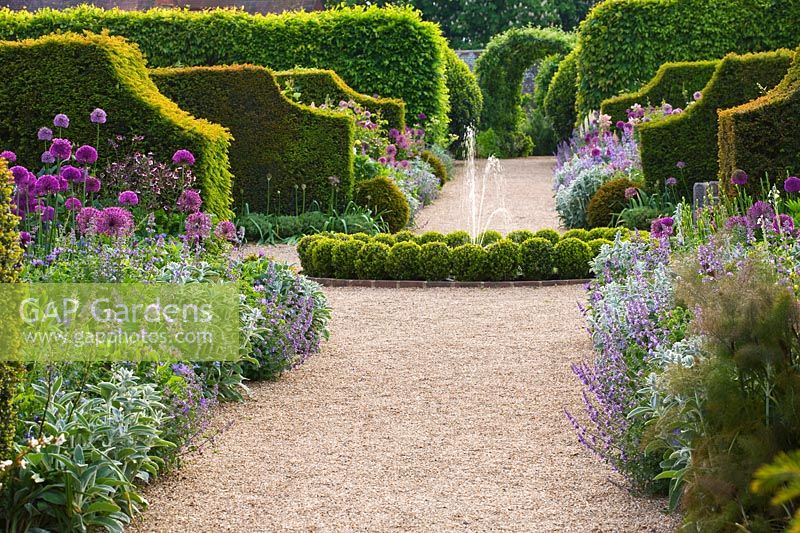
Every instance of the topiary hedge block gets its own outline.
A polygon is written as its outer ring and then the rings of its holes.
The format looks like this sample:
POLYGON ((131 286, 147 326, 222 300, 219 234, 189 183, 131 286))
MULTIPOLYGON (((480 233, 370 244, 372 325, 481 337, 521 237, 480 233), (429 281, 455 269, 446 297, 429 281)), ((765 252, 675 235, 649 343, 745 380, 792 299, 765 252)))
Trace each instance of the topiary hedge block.
POLYGON ((354 122, 352 118, 338 113, 299 105, 283 96, 271 72, 259 66, 219 66, 151 70, 151 77, 165 95, 193 114, 223 125, 229 129, 234 139, 230 151, 234 180, 233 191, 237 207, 248 205, 251 211, 294 214, 304 195, 306 208, 315 201, 326 209, 335 198, 340 208, 351 198, 354 178, 354 122), (331 183, 330 176, 339 178, 338 185, 331 183))
POLYGON ((767 177, 773 183, 785 178, 787 173, 796 174, 800 171, 800 136, 797 131, 797 126, 800 121, 800 54, 796 54, 794 62, 786 76, 777 87, 762 97, 740 106, 720 111, 718 136, 720 169, 719 180, 722 190, 732 190, 730 179, 735 169, 744 170, 751 178, 748 185, 752 190, 760 185, 761 178, 767 177))
POLYGON ((452 49, 448 48, 445 52, 447 86, 450 100, 449 127, 450 134, 457 137, 450 149, 457 155, 463 157, 463 141, 469 127, 477 130, 483 106, 483 96, 476 77, 464 61, 463 62, 452 49))
POLYGON ((690 197, 694 183, 711 179, 719 174, 717 129, 717 110, 733 107, 757 98, 764 88, 771 88, 778 84, 785 75, 793 59, 793 52, 785 49, 775 52, 740 55, 730 54, 721 61, 710 81, 703 90, 703 98, 682 113, 637 126, 640 143, 642 165, 647 188, 654 192, 663 189, 665 180, 672 176, 678 179, 678 192, 686 197, 690 197))
POLYGON ((544 100, 544 113, 551 122, 556 133, 561 140, 569 138, 577 121, 576 102, 577 60, 577 50, 574 50, 561 61, 555 74, 552 79, 544 100))
POLYGON ((196 158, 194 170, 203 194, 204 208, 224 218, 231 217, 231 174, 229 170, 228 151, 231 137, 223 127, 192 116, 162 94, 148 76, 144 58, 137 48, 121 38, 90 34, 86 35, 60 34, 33 40, 0 42, 0 59, 6 79, 0 86, 0 145, 16 151, 20 163, 33 167, 38 164, 43 147, 35 134, 41 126, 51 126, 54 114, 63 113, 72 118, 69 129, 62 133, 74 143, 94 145, 97 141, 97 127, 89 121, 90 112, 98 106, 108 113, 108 122, 102 127, 101 156, 105 147, 104 140, 115 133, 144 135, 143 148, 153 152, 158 159, 169 161, 176 149, 189 149, 196 158))
POLYGON ((386 122, 389 128, 396 128, 403 132, 406 125, 405 104, 402 100, 391 98, 378 98, 358 93, 350 87, 333 70, 315 69, 298 69, 288 70, 273 73, 278 84, 282 86, 291 81, 295 89, 301 94, 304 104, 313 102, 319 105, 329 101, 335 106, 341 101, 353 101, 373 113, 379 113, 386 122))
POLYGON ((449 108, 445 74, 445 51, 447 44, 437 24, 423 21, 419 12, 409 7, 358 7, 311 12, 289 12, 278 15, 252 15, 241 11, 226 9, 195 11, 171 9, 153 9, 146 11, 105 10, 88 5, 60 11, 45 9, 35 12, 0 10, 0 40, 36 37, 55 32, 107 31, 113 35, 121 35, 138 44, 153 67, 253 64, 280 71, 299 67, 332 69, 358 93, 402 99, 411 117, 423 113, 437 119, 437 126, 430 131, 434 138, 445 139, 449 108))
POLYGON ((624 94, 603 101, 601 108, 602 113, 611 116, 612 123, 628 120, 627 112, 634 104, 658 106, 665 102, 677 107, 682 107, 692 99, 694 93, 703 89, 711 78, 719 62, 715 60, 707 61, 666 63, 660 67, 654 78, 638 91, 624 94))
POLYGON ((800 4, 795 0, 610 0, 598 4, 581 24, 579 32, 578 79, 577 105, 581 116, 599 108, 603 100, 627 91, 634 91, 654 76, 661 65, 668 62, 718 59, 731 52, 740 53, 768 51, 786 47, 795 48, 798 44, 797 28, 800 24, 800 4))

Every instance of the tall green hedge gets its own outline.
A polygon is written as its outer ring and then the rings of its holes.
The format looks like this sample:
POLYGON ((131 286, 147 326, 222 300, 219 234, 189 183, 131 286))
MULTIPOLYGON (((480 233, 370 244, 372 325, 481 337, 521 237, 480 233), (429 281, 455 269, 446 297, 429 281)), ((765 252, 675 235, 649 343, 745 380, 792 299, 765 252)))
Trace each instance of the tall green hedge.
POLYGON ((667 63, 661 66, 653 79, 638 91, 617 96, 603 101, 601 108, 602 112, 612 117, 612 122, 623 121, 627 120, 627 111, 635 104, 658 106, 665 102, 677 107, 683 108, 693 97, 694 93, 703 89, 711 78, 719 62, 714 60, 710 61, 667 63))
POLYGON ((566 54, 572 50, 575 40, 574 35, 552 28, 514 28, 496 36, 490 41, 484 53, 478 58, 475 69, 484 100, 481 124, 481 130, 493 129, 501 145, 520 145, 512 139, 523 135, 521 126, 523 119, 521 85, 525 71, 537 62, 553 54, 566 54))
POLYGON ((577 57, 577 50, 573 50, 561 61, 551 82, 544 100, 544 113, 551 122, 556 133, 561 139, 569 138, 577 120, 576 105, 577 57))
POLYGON ((779 85, 762 97, 740 106, 719 112, 719 141, 720 181, 724 189, 730 186, 730 176, 739 168, 752 177, 749 183, 756 187, 763 177, 768 177, 772 182, 779 181, 789 173, 800 174, 800 136, 796 127, 800 122, 800 53, 796 53, 793 65, 779 85))
POLYGON ((405 104, 402 100, 391 98, 377 98, 359 93, 350 88, 333 70, 317 69, 293 69, 273 73, 278 84, 283 86, 290 80, 301 95, 303 103, 312 103, 321 104, 329 100, 336 106, 341 100, 348 101, 352 100, 372 112, 380 113, 382 118, 387 121, 388 127, 403 130, 406 124, 405 109, 405 104))
MULTIPOLYGON (((18 271, 22 262, 22 253, 17 226, 20 219, 12 213, 12 188, 13 182, 4 159, 0 159, 0 283, 14 283, 18 281, 18 271)), ((20 363, 9 361, 0 361, 0 461, 8 459, 11 454, 13 441, 16 430, 16 421, 14 400, 20 380, 24 373, 24 366, 20 363)), ((7 335, 13 335, 14 331, 8 331, 5 324, 0 324, 0 334, 7 335)), ((3 341, 3 347, 14 348, 13 340, 7 337, 3 341)))
POLYGON ((730 54, 721 61, 711 79, 703 91, 703 98, 684 112, 638 126, 642 164, 646 182, 649 189, 656 190, 663 188, 664 181, 671 176, 677 177, 682 194, 689 196, 694 182, 715 180, 719 173, 717 132, 718 128, 717 111, 742 104, 758 97, 764 88, 775 87, 786 74, 794 55, 789 49, 775 52, 742 55, 730 54))
POLYGON ((162 92, 187 111, 227 127, 234 138, 230 151, 232 168, 235 176, 233 191, 239 208, 247 203, 251 211, 295 214, 295 209, 302 209, 304 195, 306 209, 315 200, 325 209, 334 198, 333 184, 329 178, 333 175, 339 179, 335 196, 339 207, 351 197, 353 184, 353 166, 354 122, 351 117, 331 111, 310 108, 288 100, 281 92, 271 72, 260 66, 219 66, 151 70, 151 76, 162 92))
POLYGON ((251 15, 242 11, 226 10, 191 11, 155 9, 143 12, 111 10, 83 6, 61 11, 46 9, 34 13, 0 10, 0 39, 15 39, 40 36, 55 31, 107 30, 113 35, 121 35, 138 44, 152 67, 229 65, 234 64, 257 64, 278 71, 300 67, 333 69, 349 86, 360 93, 402 99, 411 117, 423 113, 439 119, 439 129, 433 133, 443 137, 447 131, 448 100, 445 78, 445 50, 447 45, 437 25, 422 21, 417 10, 401 7, 336 9, 318 12, 295 12, 278 15, 251 15))
POLYGON ((654 76, 659 67, 666 62, 717 59, 731 52, 741 53, 767 51, 786 47, 795 48, 800 41, 797 29, 800 24, 800 2, 792 0, 608 0, 597 5, 581 25, 579 30, 578 87, 577 106, 582 115, 599 108, 603 100, 640 87, 654 76))
POLYGON ((39 162, 42 145, 35 135, 41 126, 51 126, 55 114, 64 113, 71 118, 70 127, 64 133, 73 143, 96 144, 97 127, 89 121, 90 112, 98 106, 108 113, 108 122, 102 127, 101 152, 105 146, 105 139, 116 133, 144 135, 145 148, 153 151, 157 158, 168 161, 177 149, 189 149, 196 157, 195 172, 204 197, 204 208, 226 218, 231 215, 231 176, 227 152, 230 144, 230 135, 219 125, 194 118, 160 93, 148 75, 144 59, 139 51, 121 38, 92 34, 88 35, 62 34, 31 40, 0 42, 0 58, 5 80, 0 86, 0 145, 16 151, 21 163, 33 167, 39 162))
POLYGON ((558 69, 559 64, 563 58, 558 53, 547 57, 541 61, 534 80, 534 90, 532 98, 533 104, 537 109, 543 109, 546 95, 552 81, 558 69))
POLYGON ((454 153, 461 155, 463 141, 467 128, 471 126, 477 129, 483 105, 483 99, 481 91, 475 76, 466 64, 457 55, 454 51, 448 48, 446 52, 446 75, 451 108, 449 116, 450 122, 449 128, 450 134, 458 137, 452 146, 454 153))

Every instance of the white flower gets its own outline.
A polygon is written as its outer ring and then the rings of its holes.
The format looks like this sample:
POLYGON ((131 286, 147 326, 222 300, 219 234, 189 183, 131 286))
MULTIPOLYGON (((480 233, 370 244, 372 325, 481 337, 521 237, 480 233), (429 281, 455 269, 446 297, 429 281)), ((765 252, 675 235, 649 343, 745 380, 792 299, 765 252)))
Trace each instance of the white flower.
POLYGON ((20 459, 19 466, 20 469, 23 470, 26 468, 28 463, 27 462, 25 459, 20 459))
POLYGON ((6 470, 8 468, 13 464, 13 461, 9 460, 2 460, 4 461, 0 461, 0 471, 6 470))
POLYGON ((66 438, 64 434, 62 432, 55 440, 55 444, 60 446, 66 442, 66 438))
POLYGON ((31 438, 28 443, 29 448, 37 452, 40 451, 43 442, 41 442, 36 438, 31 438))
POLYGON ((44 482, 44 478, 41 477, 38 473, 34 473, 32 476, 32 480, 36 483, 42 483, 44 482))

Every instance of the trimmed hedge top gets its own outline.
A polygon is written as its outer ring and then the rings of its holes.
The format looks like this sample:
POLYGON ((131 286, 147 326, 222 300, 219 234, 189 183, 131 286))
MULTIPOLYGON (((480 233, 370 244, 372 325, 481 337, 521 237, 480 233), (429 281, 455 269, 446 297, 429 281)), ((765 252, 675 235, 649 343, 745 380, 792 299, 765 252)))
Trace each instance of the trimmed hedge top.
POLYGON ((516 133, 523 117, 521 87, 523 76, 526 70, 538 61, 554 54, 566 55, 574 48, 575 36, 553 28, 513 28, 493 38, 477 61, 475 71, 483 96, 484 103, 481 126, 483 130, 493 129, 499 137, 510 136, 516 133))
POLYGON ((757 98, 764 88, 773 88, 783 79, 791 63, 794 53, 788 49, 774 52, 741 55, 730 54, 721 61, 710 81, 702 91, 703 97, 681 114, 673 115, 637 126, 640 142, 642 165, 647 187, 653 191, 663 189, 665 180, 670 177, 678 178, 679 192, 689 198, 694 182, 715 180, 719 173, 717 132, 718 128, 717 111, 739 105, 757 98))
POLYGON ((33 13, 0 10, 0 38, 9 39, 36 37, 57 31, 106 31, 115 35, 121 35, 138 44, 153 67, 257 64, 278 71, 301 67, 333 69, 353 89, 364 94, 398 98, 404 101, 411 117, 423 113, 438 119, 439 131, 431 131, 433 137, 446 135, 449 106, 445 78, 444 51, 447 45, 437 25, 422 21, 417 10, 400 7, 357 7, 316 12, 294 12, 277 15, 253 15, 240 11, 219 9, 203 11, 153 9, 145 12, 111 10, 83 6, 61 11, 45 9, 33 13))
POLYGON ((575 98, 576 94, 577 66, 577 50, 572 50, 559 64, 550 84, 544 99, 544 113, 551 122, 556 133, 560 139, 568 139, 574 129, 577 118, 575 98))
POLYGON ((794 62, 782 82, 767 94, 746 104, 719 112, 719 139, 720 182, 723 189, 731 189, 731 176, 736 169, 744 170, 751 178, 748 185, 754 189, 758 187, 762 178, 767 177, 772 182, 778 182, 786 177, 787 173, 796 174, 800 171, 800 136, 797 131, 797 125, 800 121, 800 53, 796 53, 794 62))
POLYGON ((795 48, 798 44, 797 28, 800 24, 800 1, 788 0, 609 0, 597 5, 580 26, 578 68, 578 111, 583 115, 599 108, 603 100, 627 91, 635 90, 654 76, 659 67, 666 62, 717 59, 731 52, 741 53, 767 51, 786 47, 795 48))
POLYGON ((248 204, 251 211, 293 214, 316 201, 325 209, 334 199, 339 206, 346 204, 352 194, 354 175, 354 122, 351 117, 338 113, 300 105, 287 99, 281 92, 271 72, 261 66, 238 66, 196 67, 151 70, 151 76, 163 93, 188 111, 223 125, 231 131, 234 141, 231 147, 231 159, 235 180, 233 188, 238 207, 248 204), (336 192, 330 176, 339 178, 336 192))
POLYGON ((334 107, 341 101, 353 101, 374 113, 380 113, 381 117, 387 121, 388 128, 396 128, 402 132, 406 127, 405 104, 402 100, 391 98, 377 98, 359 93, 350 88, 333 70, 315 69, 295 69, 287 71, 273 72, 278 85, 283 86, 291 80, 296 90, 301 93, 303 102, 308 104, 312 103, 323 104, 329 99, 334 107))
POLYGON ((40 159, 43 144, 37 140, 36 133, 41 126, 51 126, 54 115, 64 113, 72 119, 70 126, 63 134, 74 143, 96 144, 97 127, 88 120, 93 108, 100 107, 108 113, 108 121, 102 128, 103 141, 114 133, 144 135, 143 145, 160 159, 168 161, 177 149, 189 149, 196 157, 194 171, 203 194, 205 208, 225 219, 231 217, 231 174, 229 170, 228 152, 231 136, 222 126, 194 118, 160 93, 148 75, 144 58, 137 48, 121 38, 92 34, 86 35, 63 34, 47 36, 37 40, 10 41, 0 42, 0 63, 3 67, 4 80, 0 87, 0 145, 15 151, 21 163, 35 168, 40 159))
POLYGON ((627 121, 627 112, 634 104, 658 106, 665 102, 675 107, 684 107, 685 103, 690 101, 694 93, 703 89, 711 78, 720 61, 710 61, 666 63, 660 67, 655 77, 637 92, 628 93, 602 101, 601 112, 610 116, 613 124, 620 120, 627 121))
POLYGON ((458 137, 450 149, 459 156, 463 150, 463 142, 468 127, 472 127, 476 132, 480 120, 480 116, 483 108, 483 97, 476 78, 466 63, 459 58, 454 50, 446 49, 446 66, 447 86, 449 94, 451 110, 449 116, 450 121, 449 130, 451 135, 458 137))

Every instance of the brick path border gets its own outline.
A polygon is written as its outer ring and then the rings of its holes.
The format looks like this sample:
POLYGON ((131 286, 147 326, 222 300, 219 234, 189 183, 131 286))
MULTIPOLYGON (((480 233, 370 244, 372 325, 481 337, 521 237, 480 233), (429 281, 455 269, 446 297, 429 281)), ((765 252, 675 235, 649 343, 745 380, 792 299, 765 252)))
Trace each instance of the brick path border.
POLYGON ((445 281, 419 281, 397 280, 358 280, 308 277, 309 279, 327 287, 381 288, 417 288, 421 289, 432 288, 476 288, 487 289, 521 287, 543 287, 577 285, 589 283, 590 279, 567 280, 523 281, 513 281, 493 282, 489 281, 479 282, 445 281))

